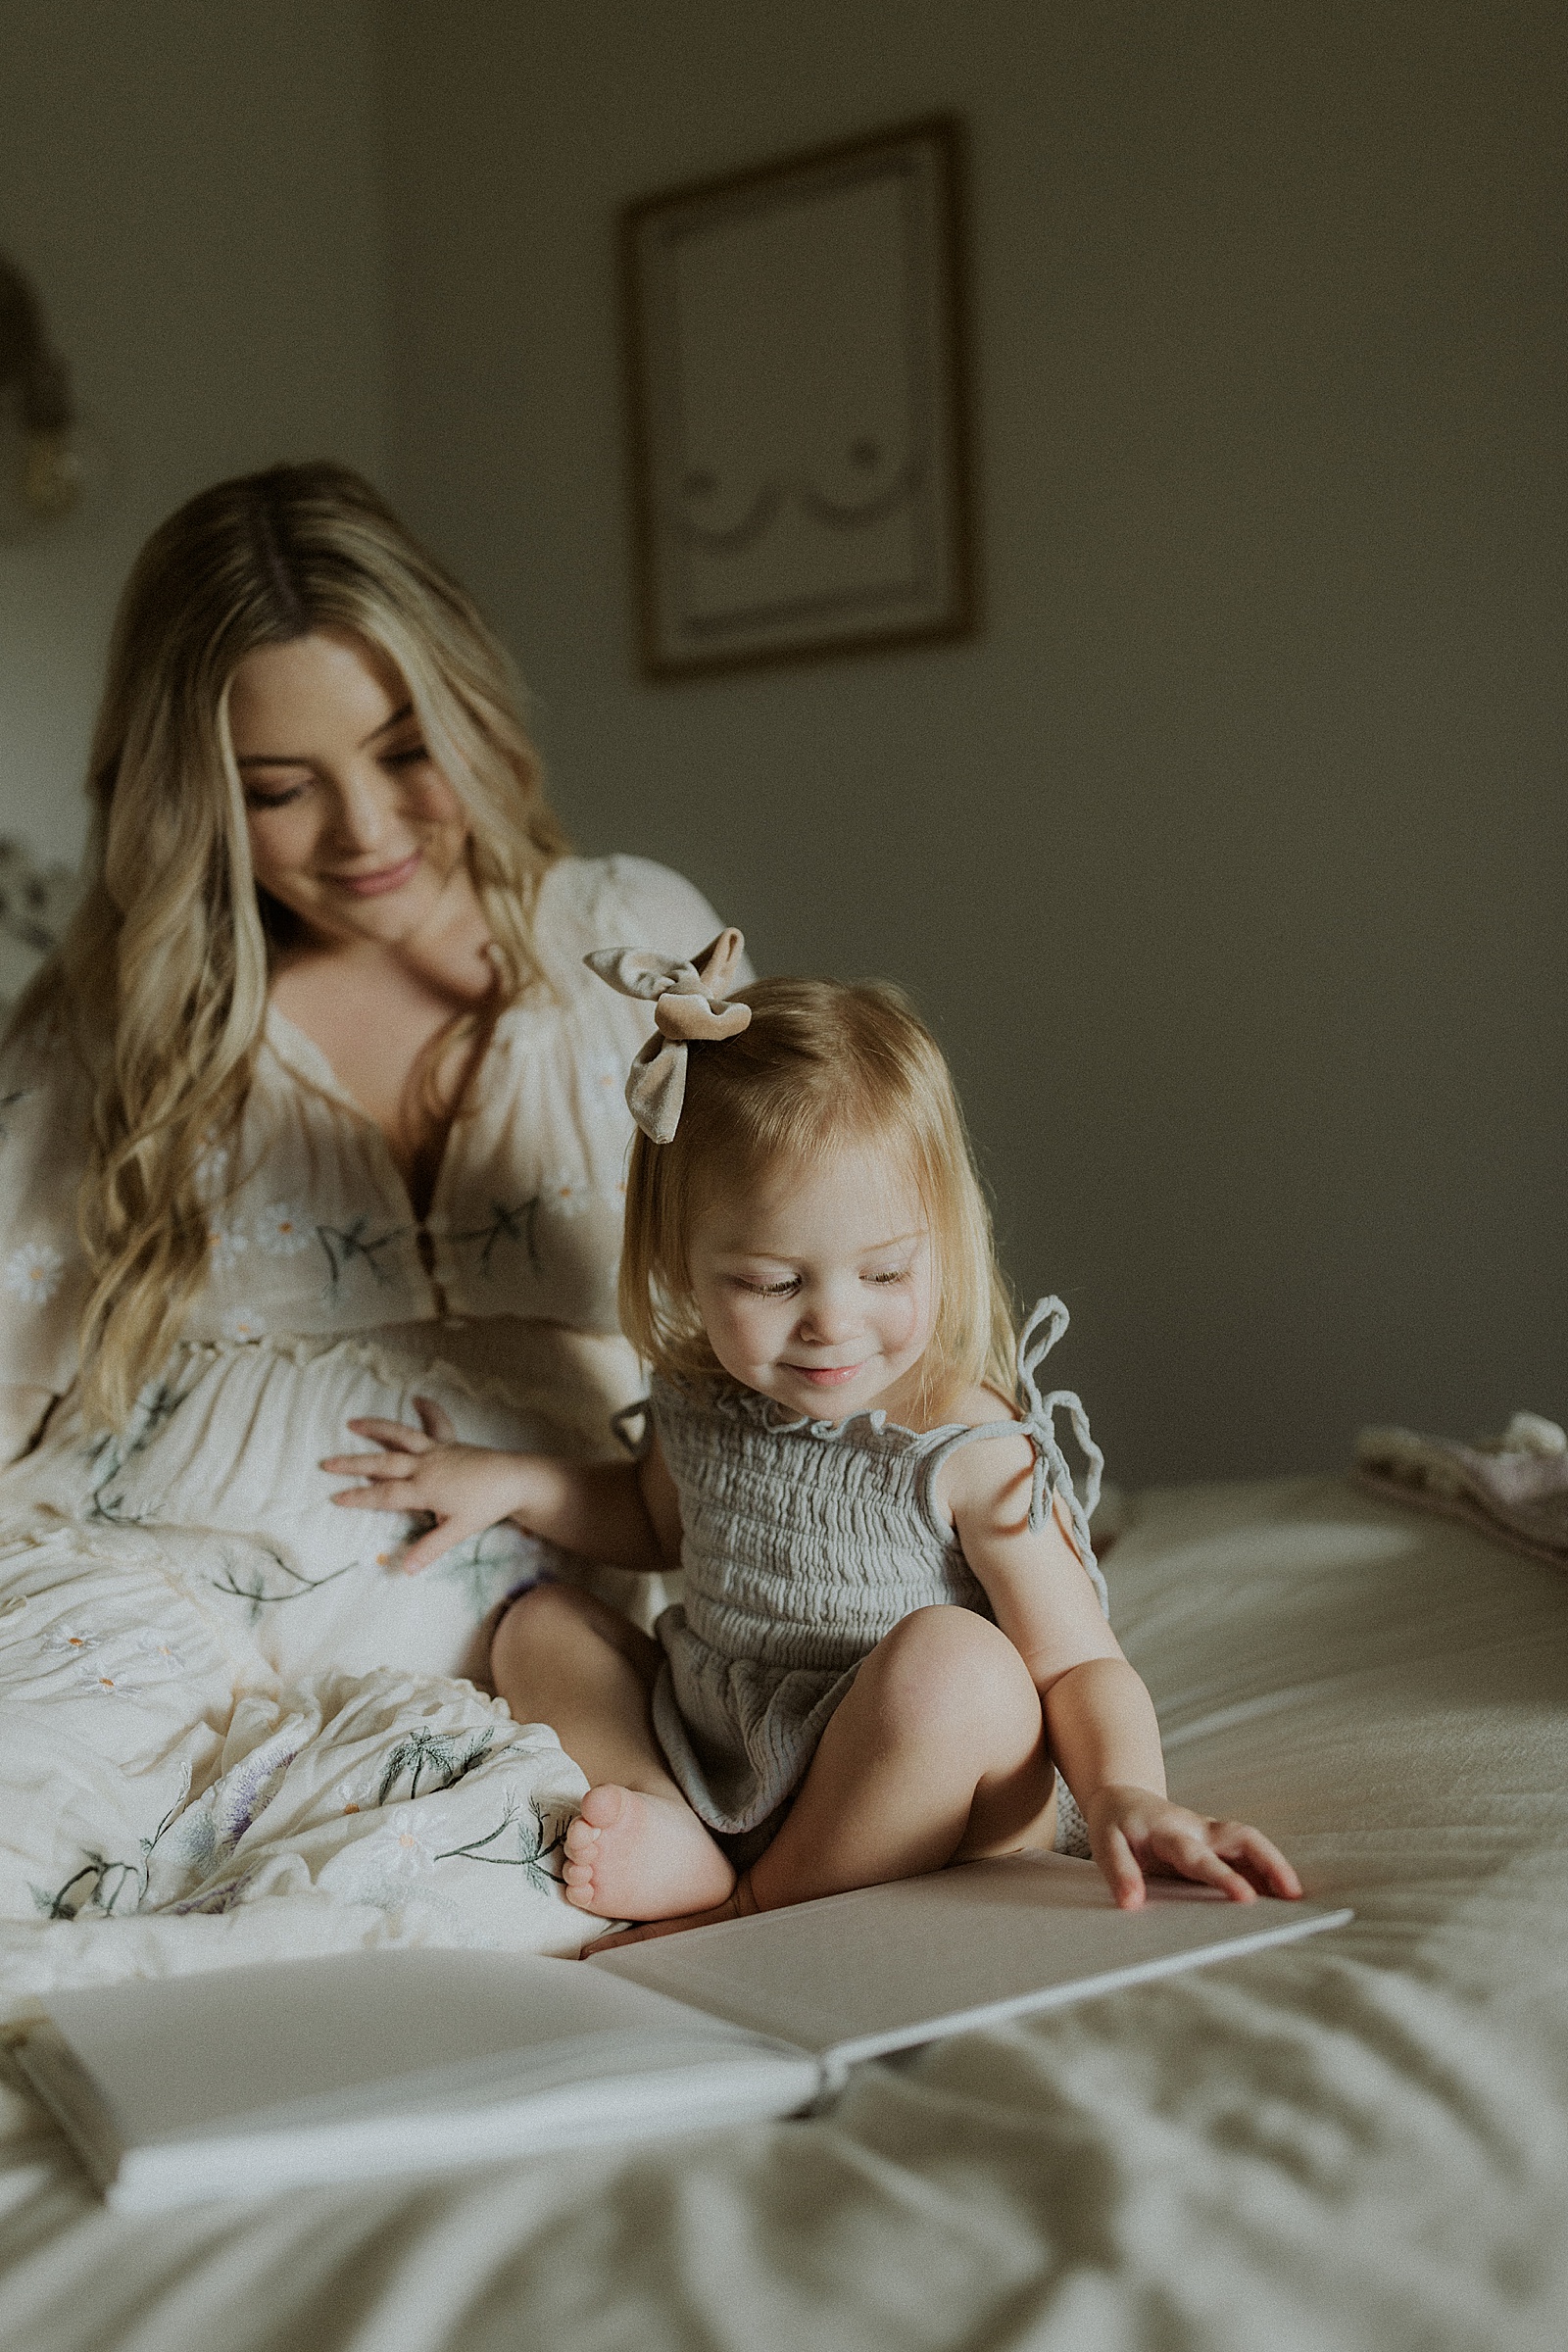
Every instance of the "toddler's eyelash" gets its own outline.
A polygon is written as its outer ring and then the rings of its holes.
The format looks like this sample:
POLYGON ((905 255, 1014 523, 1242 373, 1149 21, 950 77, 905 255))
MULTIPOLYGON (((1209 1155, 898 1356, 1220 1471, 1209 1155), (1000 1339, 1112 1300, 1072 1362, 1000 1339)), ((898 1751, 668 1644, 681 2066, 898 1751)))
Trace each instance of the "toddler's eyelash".
MULTIPOLYGON (((751 1295, 768 1298, 775 1298, 793 1295, 800 1287, 798 1279, 770 1286, 742 1280, 739 1286, 751 1295)), ((909 1268, 876 1272, 861 1277, 868 1283, 883 1286, 901 1283, 908 1279, 909 1268)))

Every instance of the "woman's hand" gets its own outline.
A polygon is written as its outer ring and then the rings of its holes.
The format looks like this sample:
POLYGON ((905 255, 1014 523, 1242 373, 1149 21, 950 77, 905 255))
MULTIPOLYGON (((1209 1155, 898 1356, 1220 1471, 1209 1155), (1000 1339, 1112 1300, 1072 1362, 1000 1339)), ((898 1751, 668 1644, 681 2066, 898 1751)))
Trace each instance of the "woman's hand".
POLYGON ((417 1574, 457 1544, 519 1511, 528 1500, 533 1456, 458 1443, 450 1416, 429 1398, 414 1397, 420 1428, 375 1419, 351 1420, 349 1431, 383 1447, 380 1452, 327 1457, 319 1466, 330 1475, 356 1476, 368 1483, 335 1494, 330 1499, 340 1507, 425 1515, 434 1522, 411 1544, 400 1562, 404 1574, 417 1574))
POLYGON ((1297 1872, 1268 1838, 1250 1825, 1206 1818, 1151 1790, 1131 1786, 1101 1788, 1084 1807, 1093 1853, 1119 1908, 1133 1909, 1145 1903, 1147 1876, 1179 1877, 1214 1886, 1234 1901, 1251 1901, 1260 1893, 1296 1899, 1303 1892, 1297 1872))

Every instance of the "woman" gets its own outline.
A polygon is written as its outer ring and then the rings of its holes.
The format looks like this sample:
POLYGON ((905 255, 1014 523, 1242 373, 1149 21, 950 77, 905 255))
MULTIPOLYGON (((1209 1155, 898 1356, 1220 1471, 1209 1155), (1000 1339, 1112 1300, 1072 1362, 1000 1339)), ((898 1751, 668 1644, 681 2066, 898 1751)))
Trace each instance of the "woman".
POLYGON ((0 1072, 1 1532, 74 1526, 94 1552, 157 1536, 204 1602, 278 1668, 461 1667, 474 1627, 537 1547, 499 1530, 416 1581, 361 1517, 333 1510, 319 1457, 340 1450, 348 1418, 442 1408, 472 1439, 598 1451, 638 1375, 614 1317, 628 1062, 648 1033, 647 1008, 606 990, 581 965, 587 949, 623 942, 693 955, 719 927, 698 893, 638 858, 574 859, 544 798, 506 657, 471 605, 362 479, 326 464, 276 468, 207 490, 154 534, 126 585, 91 759, 86 892, 63 946, 23 1000, 0 1072))

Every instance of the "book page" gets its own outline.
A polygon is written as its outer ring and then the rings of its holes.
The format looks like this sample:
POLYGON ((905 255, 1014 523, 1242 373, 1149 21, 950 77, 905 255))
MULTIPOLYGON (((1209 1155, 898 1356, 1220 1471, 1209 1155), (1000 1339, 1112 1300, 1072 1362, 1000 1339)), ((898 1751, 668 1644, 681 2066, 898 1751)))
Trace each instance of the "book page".
POLYGON ((51 2019, 92 2080, 121 2146, 201 2138, 219 2126, 242 2132, 305 2123, 328 2107, 337 2117, 379 2108, 459 2104, 610 2071, 636 2075, 640 2048, 654 2067, 697 2058, 702 2044, 735 2044, 734 2029, 631 1983, 620 1983, 564 1959, 491 1952, 408 1949, 259 1965, 56 1995, 48 2003, 51 2019))
POLYGON ((665 1993, 757 2032, 782 2037, 837 2065, 1094 1994, 1208 1960, 1233 1956, 1343 1923, 1350 1913, 1268 1898, 1243 1905, 1187 1883, 1150 1881, 1150 1900, 1141 1911, 1118 1912, 1095 1864, 1045 1853, 986 1861, 632 1945, 588 1960, 588 1967, 665 1993))

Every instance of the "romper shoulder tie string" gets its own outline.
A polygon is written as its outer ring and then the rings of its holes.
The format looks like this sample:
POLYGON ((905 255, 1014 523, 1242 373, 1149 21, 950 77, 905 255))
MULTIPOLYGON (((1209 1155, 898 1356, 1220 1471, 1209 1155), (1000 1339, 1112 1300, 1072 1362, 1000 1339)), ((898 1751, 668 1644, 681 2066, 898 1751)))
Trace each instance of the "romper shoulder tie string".
POLYGON ((935 1481, 944 1462, 970 1442, 1021 1434, 1029 1438, 1035 1455, 1028 1524, 1033 1533, 1043 1529, 1057 1494, 1066 1503, 1075 1550, 1094 1584, 1105 1616, 1109 1617, 1108 1592, 1093 1549, 1088 1521, 1100 1499, 1104 1455, 1093 1440, 1085 1410, 1076 1393, 1058 1389, 1042 1397, 1035 1378, 1036 1370, 1069 1326, 1068 1310, 1058 1297, 1049 1297, 1036 1303, 1019 1337, 1016 1366, 1021 1416, 957 1429, 944 1436, 923 1459, 919 1490, 922 1512, 934 1533, 946 1540, 952 1533, 935 1504, 935 1481), (1088 1462, 1085 1495, 1081 1502, 1054 1430, 1057 1410, 1067 1411, 1073 1434, 1088 1462))

